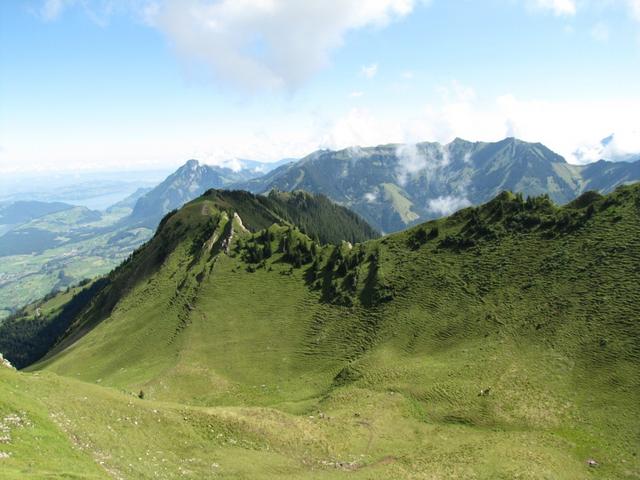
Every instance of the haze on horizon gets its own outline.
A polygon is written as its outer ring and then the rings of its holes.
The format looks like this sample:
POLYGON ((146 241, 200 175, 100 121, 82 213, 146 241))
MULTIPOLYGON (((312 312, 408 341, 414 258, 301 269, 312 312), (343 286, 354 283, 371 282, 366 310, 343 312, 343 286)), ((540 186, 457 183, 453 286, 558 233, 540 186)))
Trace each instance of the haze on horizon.
POLYGON ((640 0, 490 0, 479 2, 432 0, 216 0, 31 0, 0 3, 0 174, 77 170, 156 169, 176 166, 191 158, 214 164, 236 157, 267 161, 306 155, 315 149, 426 141, 450 142, 455 137, 493 142, 507 136, 543 143, 576 164, 603 159, 618 160, 640 152, 640 0))

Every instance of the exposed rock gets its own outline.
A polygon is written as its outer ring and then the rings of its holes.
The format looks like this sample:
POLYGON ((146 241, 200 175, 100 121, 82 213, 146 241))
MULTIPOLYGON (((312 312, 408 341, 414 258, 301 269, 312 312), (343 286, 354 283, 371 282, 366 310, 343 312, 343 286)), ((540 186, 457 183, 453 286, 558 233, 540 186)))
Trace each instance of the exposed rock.
POLYGON ((234 219, 238 224, 239 227, 243 232, 248 233, 249 231, 243 224, 241 217, 236 213, 238 212, 234 212, 234 219))
POLYGON ((14 368, 10 362, 8 361, 10 360, 5 359, 1 353, 0 354, 0 367, 4 367, 12 369, 14 369, 14 368))

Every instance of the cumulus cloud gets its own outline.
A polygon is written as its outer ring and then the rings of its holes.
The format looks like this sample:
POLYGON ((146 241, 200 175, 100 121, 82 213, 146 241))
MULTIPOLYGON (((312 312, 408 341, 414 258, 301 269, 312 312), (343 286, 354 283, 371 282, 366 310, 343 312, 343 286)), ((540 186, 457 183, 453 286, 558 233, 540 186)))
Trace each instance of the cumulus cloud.
POLYGON ((471 202, 466 197, 458 196, 442 196, 429 200, 428 205, 428 210, 436 214, 443 216, 447 216, 463 208, 470 206, 471 202))
MULTIPOLYGON (((252 89, 294 88, 300 85, 317 71, 329 64, 331 52, 342 45, 347 32, 369 26, 382 27, 411 13, 417 0, 274 0, 164 0, 156 2, 156 8, 146 16, 150 23, 164 33, 180 54, 189 60, 208 65, 217 77, 235 85, 252 89)), ((369 71, 373 76, 377 69, 373 68, 369 71)))
MULTIPOLYGON (((420 0, 156 0, 43 0, 38 14, 47 21, 57 19, 63 11, 72 6, 79 6, 102 23, 114 11, 128 11, 143 19, 146 23, 162 32, 185 61, 207 66, 215 78, 236 86, 251 89, 296 88, 318 71, 329 64, 331 53, 342 45, 348 32, 368 27, 381 28, 392 22, 410 14, 420 0)), ((363 72, 369 79, 376 75, 378 65, 369 65, 363 72)))
MULTIPOLYGON (((54 20, 66 9, 72 6, 82 7, 98 24, 105 24, 113 11, 129 11, 163 33, 191 71, 201 71, 200 67, 205 66, 211 77, 236 87, 252 90, 284 88, 293 89, 300 86, 315 73, 330 63, 331 53, 342 45, 348 32, 368 27, 383 27, 410 14, 419 3, 429 3, 429 0, 154 0, 42 0, 40 14, 44 20, 54 20)), ((528 7, 551 12, 559 16, 576 15, 577 8, 591 4, 626 8, 634 18, 640 21, 640 0, 583 0, 580 4, 575 0, 523 0, 528 7)), ((378 64, 362 66, 361 74, 367 78, 376 77, 378 64)), ((592 33, 599 38, 606 36, 604 28, 599 28, 592 33)), ((411 79, 412 73, 406 71, 402 78, 411 79)))
POLYGON ((365 78, 370 79, 374 78, 376 75, 378 71, 378 65, 374 63, 374 64, 363 66, 361 69, 361 73, 365 78))

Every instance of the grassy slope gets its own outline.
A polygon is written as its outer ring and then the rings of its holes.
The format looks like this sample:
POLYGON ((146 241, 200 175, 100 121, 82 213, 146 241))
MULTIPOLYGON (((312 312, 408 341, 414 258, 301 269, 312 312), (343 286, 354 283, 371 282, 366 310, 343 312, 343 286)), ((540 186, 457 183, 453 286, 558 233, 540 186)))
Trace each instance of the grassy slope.
POLYGON ((222 226, 216 231, 220 211, 224 211, 228 218, 236 212, 241 214, 245 226, 254 231, 268 227, 275 223, 294 224, 321 243, 338 243, 343 240, 355 243, 377 237, 377 233, 359 217, 350 211, 331 202, 327 198, 302 192, 286 193, 273 192, 268 196, 256 196, 246 192, 234 191, 225 192, 212 190, 174 218, 172 212, 162 221, 171 223, 171 228, 162 229, 145 247, 138 250, 107 276, 103 277, 95 288, 102 292, 97 296, 96 291, 82 293, 83 298, 73 298, 62 311, 46 311, 36 324, 23 321, 29 319, 29 312, 20 312, 0 324, 0 350, 11 359, 17 367, 22 368, 40 359, 57 341, 59 337, 73 323, 78 325, 88 321, 84 329, 74 329, 74 334, 63 346, 108 316, 115 305, 128 290, 135 287, 160 267, 170 252, 182 243, 183 254, 191 257, 214 232, 219 238, 227 234, 222 226), (89 301, 95 299, 92 306, 89 301))
MULTIPOLYGON (((65 430, 87 445, 87 452, 102 459, 108 469, 134 478, 152 478, 157 465, 166 465, 165 476, 199 478, 216 472, 223 478, 317 477, 398 478, 639 478, 640 374, 638 285, 640 281, 640 186, 624 188, 606 200, 595 200, 594 210, 552 210, 550 215, 583 220, 566 226, 499 229, 499 241, 467 232, 474 210, 403 233, 357 246, 351 254, 363 259, 378 257, 376 272, 370 259, 356 263, 357 285, 350 302, 321 301, 325 291, 309 287, 309 265, 296 270, 276 253, 261 267, 248 265, 240 252, 216 255, 230 220, 222 216, 204 249, 193 250, 193 237, 185 236, 160 269, 149 274, 126 294, 106 321, 64 351, 35 367, 102 386, 64 380, 47 373, 44 379, 22 374, 20 390, 42 399, 47 410, 67 412, 65 430), (445 235, 475 238, 475 246, 444 247, 445 235), (416 243, 417 231, 439 227, 439 237, 416 243), (138 427, 126 422, 113 434, 114 418, 140 419, 138 427), (88 406, 77 400, 76 390, 92 394, 88 406), (147 452, 161 452, 166 462, 148 460, 147 452), (590 470, 584 461, 595 457, 602 465, 590 470), (145 390, 145 401, 133 400, 131 392, 145 390), (489 396, 478 396, 478 390, 491 387, 489 396)), ((170 220, 197 226, 212 212, 197 202, 170 220)), ((485 224, 497 226, 492 205, 476 211, 485 224)), ((23 469, 28 457, 16 455, 9 460, 23 469)), ((235 222, 236 238, 249 238, 235 222)))

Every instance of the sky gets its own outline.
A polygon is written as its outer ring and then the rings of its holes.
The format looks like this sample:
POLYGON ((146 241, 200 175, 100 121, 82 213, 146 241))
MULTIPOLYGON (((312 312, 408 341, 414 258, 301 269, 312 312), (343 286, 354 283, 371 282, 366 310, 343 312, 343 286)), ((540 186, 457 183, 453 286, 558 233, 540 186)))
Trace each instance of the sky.
POLYGON ((1 0, 0 5, 0 174, 78 170, 135 170, 178 166, 192 157, 214 165, 237 157, 266 161, 301 157, 317 149, 428 141, 448 142, 458 137, 474 141, 495 141, 511 136, 547 145, 573 163, 586 163, 603 158, 619 160, 640 151, 640 0, 1 0))

